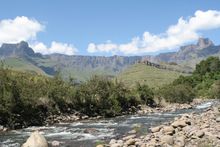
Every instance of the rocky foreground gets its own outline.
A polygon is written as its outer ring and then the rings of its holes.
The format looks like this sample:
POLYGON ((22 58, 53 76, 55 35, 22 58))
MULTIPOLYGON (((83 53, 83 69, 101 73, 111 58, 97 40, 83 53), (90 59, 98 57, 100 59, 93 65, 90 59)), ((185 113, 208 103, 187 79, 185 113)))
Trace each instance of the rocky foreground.
POLYGON ((200 114, 195 114, 193 113, 189 114, 185 114, 178 118, 175 118, 174 121, 158 126, 149 129, 151 132, 144 136, 137 137, 134 130, 133 132, 134 134, 129 135, 122 138, 118 140, 112 139, 108 145, 99 145, 96 147, 102 147, 106 146, 113 147, 156 147, 183 147, 220 147, 220 106, 218 109, 216 106, 206 110, 206 111, 200 114))
MULTIPOLYGON (((220 146, 220 108, 218 104, 218 108, 214 106, 199 114, 192 113, 190 114, 185 114, 180 117, 176 118, 172 122, 164 123, 163 125, 157 126, 150 128, 150 132, 145 135, 138 136, 139 132, 137 130, 133 130, 128 133, 129 135, 125 136, 119 140, 113 139, 107 144, 98 145, 97 147, 128 147, 126 146, 135 147, 139 147, 170 146, 181 147, 185 146, 194 147, 192 146, 199 147, 220 146)), ((56 141, 53 141, 48 144, 44 136, 37 131, 31 134, 31 135, 23 145, 22 147, 39 147, 56 146, 60 146, 60 142, 56 141)), ((194 105, 202 101, 198 101, 191 105, 187 104, 180 105, 178 104, 169 105, 172 107, 164 107, 153 109, 147 107, 142 109, 137 112, 139 113, 144 113, 155 112, 174 111, 177 109, 189 109, 194 105)))

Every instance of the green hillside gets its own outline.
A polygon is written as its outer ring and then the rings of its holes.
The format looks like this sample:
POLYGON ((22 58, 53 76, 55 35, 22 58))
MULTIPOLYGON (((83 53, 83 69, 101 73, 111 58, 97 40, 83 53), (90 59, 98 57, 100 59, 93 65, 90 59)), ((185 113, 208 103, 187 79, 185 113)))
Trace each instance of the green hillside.
POLYGON ((37 73, 43 75, 47 75, 43 70, 32 64, 26 60, 22 58, 7 58, 3 60, 4 64, 8 66, 9 68, 19 71, 26 72, 37 73))
POLYGON ((127 86, 132 87, 138 82, 141 84, 146 84, 150 86, 151 87, 155 88, 162 85, 170 83, 174 80, 178 78, 180 75, 184 75, 184 74, 179 72, 162 69, 156 68, 157 67, 148 66, 144 64, 135 64, 126 69, 117 76, 117 79, 125 83, 127 86))

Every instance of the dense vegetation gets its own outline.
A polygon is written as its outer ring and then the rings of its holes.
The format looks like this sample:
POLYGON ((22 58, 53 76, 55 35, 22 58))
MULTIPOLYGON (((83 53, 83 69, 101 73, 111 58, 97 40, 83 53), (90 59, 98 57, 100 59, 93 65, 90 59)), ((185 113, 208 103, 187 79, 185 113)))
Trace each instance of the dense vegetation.
POLYGON ((18 72, 10 70, 1 66, 0 71, 0 124, 13 128, 19 128, 34 125, 42 125, 47 117, 53 114, 72 113, 76 111, 91 116, 95 116, 99 115, 109 117, 119 115, 123 112, 128 112, 140 104, 146 104, 153 105, 153 91, 147 86, 138 84, 136 88, 132 89, 126 88, 123 83, 116 81, 118 80, 113 81, 107 78, 95 76, 86 82, 78 85, 73 78, 70 78, 68 82, 62 80, 59 74, 51 78, 34 74, 18 72))
MULTIPOLYGON (((67 81, 63 81, 59 73, 52 78, 32 73, 26 73, 15 71, 5 68, 3 64, 0 67, 0 124, 13 128, 19 128, 34 125, 40 125, 44 124, 46 118, 51 115, 58 114, 80 112, 89 116, 96 116, 100 115, 106 117, 110 117, 119 115, 125 112, 133 111, 140 104, 144 104, 152 106, 155 106, 154 99, 155 90, 154 92, 146 85, 137 83, 133 88, 127 88, 123 83, 116 80, 113 80, 106 77, 95 76, 83 83, 79 84, 72 77, 67 81)), ((186 103, 191 101, 196 97, 220 98, 220 60, 216 57, 211 57, 197 65, 195 70, 191 76, 181 76, 170 84, 160 88, 156 92, 160 98, 164 98, 168 102, 186 103)))
POLYGON ((170 102, 174 102, 183 103, 192 101, 194 97, 216 98, 220 98, 220 61, 218 57, 210 57, 205 60, 201 61, 200 63, 196 65, 196 68, 192 75, 188 76, 181 76, 172 83, 163 87, 159 90, 160 96, 161 96, 166 99, 166 101, 170 102))

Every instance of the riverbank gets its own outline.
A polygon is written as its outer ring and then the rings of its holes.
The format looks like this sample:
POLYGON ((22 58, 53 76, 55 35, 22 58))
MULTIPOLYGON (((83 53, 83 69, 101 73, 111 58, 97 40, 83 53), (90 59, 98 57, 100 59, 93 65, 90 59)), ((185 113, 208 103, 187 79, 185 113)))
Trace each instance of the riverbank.
MULTIPOLYGON (((188 114, 184 114, 180 117, 177 117, 172 121, 159 126, 152 127, 147 135, 137 136, 135 131, 131 134, 119 139, 112 139, 107 146, 113 147, 130 146, 150 147, 157 146, 167 146, 184 147, 182 146, 191 147, 198 147, 211 146, 220 147, 220 109, 218 104, 218 107, 216 106, 209 108, 204 112, 200 114, 193 114, 195 113, 188 114)), ((98 145, 98 147, 105 146, 103 145, 98 145)))
MULTIPOLYGON (((211 100, 203 99, 195 99, 189 104, 182 104, 174 103, 163 105, 159 105, 156 107, 151 107, 144 105, 139 105, 139 106, 135 108, 135 107, 130 108, 129 111, 125 112, 122 113, 121 116, 128 115, 133 115, 137 114, 141 115, 153 113, 154 113, 173 112, 177 110, 186 109, 190 109, 197 105, 202 103, 206 101, 210 101, 211 100)), ((50 126, 54 124, 65 123, 69 123, 78 122, 86 120, 94 120, 103 119, 103 117, 102 116, 90 117, 81 113, 77 112, 73 112, 75 113, 69 113, 56 115, 52 115, 48 116, 43 125, 48 126, 50 126)), ((0 133, 3 132, 10 131, 11 129, 6 127, 2 125, 0 125, 0 133)), ((21 129, 20 127, 19 129, 21 129)))
MULTIPOLYGON (((177 110, 184 109, 190 109, 199 104, 206 102, 206 101, 210 101, 210 99, 194 99, 193 102, 192 102, 188 104, 182 104, 174 103, 163 105, 159 105, 156 107, 151 107, 144 105, 140 105, 136 107, 131 107, 128 112, 124 112, 120 115, 118 116, 129 115, 133 115, 138 114, 143 115, 141 114, 158 113, 169 112, 173 112, 177 110)), ((67 114, 53 115, 49 116, 46 120, 45 123, 46 126, 51 125, 57 123, 67 123, 80 121, 87 120, 96 120, 104 118, 102 116, 90 117, 81 113, 77 112, 76 112, 72 114, 67 114)))
POLYGON ((49 126, 33 127, 29 127, 24 129, 14 130, 6 132, 0 134, 0 146, 7 146, 20 147, 32 133, 38 130, 40 134, 45 137, 49 145, 52 145, 54 142, 57 143, 59 142, 60 146, 65 147, 77 147, 81 146, 86 147, 93 147, 101 143, 108 143, 112 138, 119 139, 132 134, 136 137, 139 137, 149 133, 149 128, 174 120, 174 118, 186 113, 189 114, 193 112, 194 113, 200 114, 212 105, 218 101, 209 101, 195 106, 191 109, 184 109, 178 110, 174 112, 154 113, 150 113, 142 115, 134 114, 136 115, 126 115, 112 118, 92 120, 85 120, 76 122, 64 123, 59 123, 49 126))

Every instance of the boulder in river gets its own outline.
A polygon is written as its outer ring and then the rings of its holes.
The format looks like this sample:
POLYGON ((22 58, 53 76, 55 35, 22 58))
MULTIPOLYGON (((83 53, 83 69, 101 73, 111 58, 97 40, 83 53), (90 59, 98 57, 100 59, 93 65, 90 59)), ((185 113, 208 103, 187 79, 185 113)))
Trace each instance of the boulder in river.
POLYGON ((84 133, 87 133, 92 134, 97 132, 98 131, 94 128, 86 128, 84 131, 84 133))
POLYGON ((0 132, 3 131, 4 127, 0 125, 0 132))
POLYGON ((52 140, 52 144, 51 142, 52 147, 55 147, 60 146, 60 142, 55 140, 53 142, 52 140))
POLYGON ((48 147, 48 144, 44 136, 42 135, 37 131, 36 131, 34 132, 33 132, 29 138, 27 140, 22 146, 23 147, 48 147))

